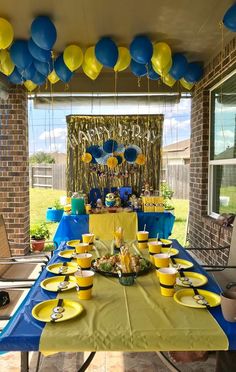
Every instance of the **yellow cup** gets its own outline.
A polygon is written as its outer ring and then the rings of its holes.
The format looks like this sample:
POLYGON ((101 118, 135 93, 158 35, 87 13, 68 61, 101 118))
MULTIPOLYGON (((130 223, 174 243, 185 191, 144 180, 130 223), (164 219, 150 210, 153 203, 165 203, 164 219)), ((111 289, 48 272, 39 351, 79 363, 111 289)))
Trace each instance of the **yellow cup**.
POLYGON ((92 250, 94 242, 94 234, 92 233, 85 233, 87 234, 82 234, 82 239, 83 243, 87 243, 89 246, 88 252, 90 250, 92 250))
POLYGON ((140 249, 144 249, 148 247, 147 243, 148 243, 149 232, 147 231, 139 231, 137 232, 138 248, 140 249))
POLYGON ((150 257, 150 260, 153 264, 154 262, 154 260, 153 255, 157 254, 161 252, 162 243, 158 241, 149 241, 148 244, 149 253, 150 257))
POLYGON ((156 268, 156 274, 159 279, 159 276, 158 269, 163 268, 165 268, 169 266, 170 260, 169 255, 166 253, 160 253, 158 254, 154 254, 153 257, 154 260, 154 264, 156 268))
POLYGON ((75 248, 76 253, 85 253, 89 251, 90 249, 89 244, 87 243, 79 243, 74 246, 75 248))
POLYGON ((91 268, 92 254, 86 253, 80 253, 82 254, 77 254, 76 256, 77 264, 81 267, 79 268, 86 270, 84 269, 89 270, 91 268))
POLYGON ((83 300, 87 300, 91 298, 92 294, 93 280, 94 276, 94 272, 90 270, 79 270, 73 275, 75 276, 78 287, 77 286, 77 291, 79 299, 83 300))
POLYGON ((173 296, 175 291, 174 288, 174 287, 176 283, 177 270, 174 268, 169 268, 165 267, 167 268, 161 268, 158 270, 160 283, 161 293, 163 296, 167 296, 169 297, 173 296))
POLYGON ((91 209, 91 204, 85 204, 85 208, 86 214, 87 214, 91 213, 92 207, 91 209))

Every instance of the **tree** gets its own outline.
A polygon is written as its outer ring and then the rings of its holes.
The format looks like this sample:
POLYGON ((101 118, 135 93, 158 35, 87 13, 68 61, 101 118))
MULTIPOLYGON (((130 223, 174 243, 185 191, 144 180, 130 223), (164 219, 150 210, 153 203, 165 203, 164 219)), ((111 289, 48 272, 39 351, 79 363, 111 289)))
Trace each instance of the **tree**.
POLYGON ((32 163, 37 164, 44 163, 48 163, 50 164, 55 163, 55 159, 48 153, 42 151, 34 154, 29 157, 29 162, 32 163))

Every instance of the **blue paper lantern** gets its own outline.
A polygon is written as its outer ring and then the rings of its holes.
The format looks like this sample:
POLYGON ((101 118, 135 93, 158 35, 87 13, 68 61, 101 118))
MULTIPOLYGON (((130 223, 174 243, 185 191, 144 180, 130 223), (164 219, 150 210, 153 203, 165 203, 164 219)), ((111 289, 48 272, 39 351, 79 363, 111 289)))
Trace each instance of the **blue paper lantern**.
POLYGON ((103 145, 103 150, 107 153, 111 153, 116 151, 118 147, 118 143, 114 140, 110 139, 106 141, 103 145))
POLYGON ((152 80, 156 80, 160 79, 160 75, 154 71, 154 70, 151 63, 149 63, 148 67, 148 71, 147 73, 148 77, 152 80))
POLYGON ((169 72, 169 73, 175 80, 179 80, 180 79, 184 76, 186 72, 188 67, 188 63, 186 58, 183 54, 179 53, 177 53, 173 55, 172 62, 172 66, 169 72))
POLYGON ((135 76, 140 77, 147 75, 147 70, 145 65, 143 64, 137 63, 136 61, 132 60, 131 61, 130 67, 132 72, 135 76))
POLYGON ((22 69, 25 69, 32 64, 33 60, 33 59, 28 49, 28 42, 25 40, 16 40, 12 45, 10 49, 10 55, 12 60, 16 66, 22 69))
POLYGON ((39 46, 41 48, 46 50, 50 50, 52 49, 57 37, 57 32, 55 27, 53 23, 48 16, 39 16, 34 19, 34 20, 31 25, 31 32, 32 38, 35 44, 39 46))
POLYGON ((146 64, 151 60, 153 52, 153 46, 151 42, 147 36, 143 36, 141 35, 135 37, 130 45, 130 52, 132 59, 138 63, 142 64, 146 64))
POLYGON ((108 37, 104 37, 99 40, 95 46, 95 55, 98 61, 102 64, 107 67, 114 67, 118 59, 118 49, 116 45, 112 39, 108 37))
POLYGON ((191 83, 195 83, 199 81, 202 78, 203 74, 203 69, 201 65, 198 63, 194 62, 188 64, 188 67, 185 74, 184 73, 184 78, 187 82, 191 83))
POLYGON ((55 71, 57 75, 64 83, 68 83, 71 79, 73 75, 73 74, 64 63, 63 54, 61 54, 56 60, 54 66, 55 71))
POLYGON ((52 60, 50 60, 47 62, 43 62, 36 60, 34 61, 34 65, 38 72, 45 76, 48 76, 51 72, 53 69, 53 65, 52 60))
POLYGON ((86 152, 90 153, 94 158, 98 158, 102 157, 103 153, 103 152, 99 147, 98 145, 93 145, 89 146, 86 150, 86 152))
POLYGON ((44 75, 41 74, 36 70, 34 75, 31 80, 36 84, 39 86, 44 84, 46 79, 44 75))
POLYGON ((236 32, 236 4, 233 4, 226 12, 223 18, 223 23, 227 29, 228 28, 231 31, 236 32))
POLYGON ((136 159, 138 154, 137 153, 136 149, 132 148, 127 148, 124 153, 124 158, 129 162, 134 162, 136 159))
POLYGON ((12 73, 12 74, 9 75, 8 78, 11 83, 16 84, 22 84, 24 80, 20 73, 19 72, 16 67, 15 67, 12 73))
POLYGON ((49 50, 45 50, 37 46, 32 39, 29 39, 28 43, 28 47, 29 51, 33 58, 39 61, 44 62, 48 62, 51 58, 51 51, 49 50))
POLYGON ((123 160, 122 156, 118 155, 116 157, 118 161, 119 166, 123 161, 123 160))

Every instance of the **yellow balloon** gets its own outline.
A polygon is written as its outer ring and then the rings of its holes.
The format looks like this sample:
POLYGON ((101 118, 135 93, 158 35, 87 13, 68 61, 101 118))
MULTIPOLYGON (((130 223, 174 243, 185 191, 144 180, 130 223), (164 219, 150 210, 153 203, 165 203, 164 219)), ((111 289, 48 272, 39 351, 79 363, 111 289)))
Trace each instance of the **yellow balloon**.
POLYGON ((81 158, 81 160, 85 163, 90 163, 92 159, 92 155, 89 153, 84 153, 81 158))
POLYGON ((94 80, 98 77, 99 73, 100 72, 95 71, 89 66, 84 62, 82 65, 82 68, 84 72, 90 79, 94 80))
POLYGON ((24 83, 25 88, 26 87, 28 91, 32 92, 37 86, 35 83, 30 80, 26 80, 24 83))
POLYGON ((116 157, 112 157, 112 156, 108 158, 107 161, 107 166, 111 169, 113 169, 117 166, 118 162, 117 158, 116 157))
POLYGON ((168 74, 162 78, 163 82, 170 87, 173 87, 176 81, 171 75, 168 74))
POLYGON ((48 80, 49 80, 51 84, 55 84, 56 83, 60 80, 55 71, 54 69, 48 76, 48 80))
POLYGON ((164 42, 159 42, 153 45, 153 55, 151 60, 153 64, 154 65, 161 70, 165 68, 169 63, 171 59, 171 50, 168 44, 164 42))
POLYGON ((153 68, 155 72, 156 72, 161 76, 163 77, 167 75, 169 72, 172 66, 172 59, 171 59, 168 64, 164 67, 163 68, 159 68, 157 65, 153 64, 153 68))
POLYGON ((183 87, 188 90, 191 90, 193 88, 194 84, 194 83, 187 82, 183 77, 181 80, 180 78, 180 82, 183 87))
POLYGON ((131 59, 130 53, 128 49, 124 47, 118 47, 118 59, 116 64, 114 67, 114 71, 119 72, 117 71, 122 71, 124 70, 130 65, 131 59))
POLYGON ((6 20, 4 18, 0 18, 0 49, 4 49, 8 48, 11 44, 13 40, 14 36, 14 33, 12 25, 6 20))
POLYGON ((95 47, 93 46, 86 49, 84 57, 84 62, 88 67, 96 72, 100 73, 100 72, 102 69, 103 65, 96 59, 95 52, 95 47))
POLYGON ((0 71, 7 76, 11 75, 11 74, 13 71, 15 66, 11 59, 9 52, 5 50, 1 50, 0 61, 0 71))
POLYGON ((64 49, 63 58, 65 64, 68 68, 72 72, 79 68, 82 64, 83 60, 83 53, 80 47, 76 45, 70 45, 64 49))

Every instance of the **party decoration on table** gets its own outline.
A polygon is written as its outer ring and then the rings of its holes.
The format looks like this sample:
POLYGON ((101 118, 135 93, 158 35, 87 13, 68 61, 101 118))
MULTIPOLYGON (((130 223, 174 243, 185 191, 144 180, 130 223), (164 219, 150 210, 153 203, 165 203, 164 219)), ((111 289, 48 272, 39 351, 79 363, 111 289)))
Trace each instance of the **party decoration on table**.
POLYGON ((151 42, 147 36, 143 35, 140 35, 135 37, 130 45, 130 52, 132 59, 136 62, 140 64, 144 64, 145 65, 150 62, 153 52, 153 46, 151 42))
POLYGON ((118 229, 117 227, 114 233, 114 248, 116 249, 120 249, 124 244, 124 232, 122 227, 118 227, 118 229))
POLYGON ((234 3, 226 12, 223 18, 223 22, 224 26, 230 30, 230 31, 235 32, 236 32, 236 4, 234 3))
POLYGON ((4 49, 8 48, 11 44, 13 40, 14 34, 13 28, 11 24, 5 19, 4 18, 0 18, 0 49, 4 49))
POLYGON ((118 58, 118 49, 116 45, 112 39, 108 37, 104 37, 99 40, 95 46, 95 54, 98 61, 103 65, 107 67, 113 67, 116 65, 118 58))
POLYGON ((105 202, 106 207, 114 207, 116 204, 115 194, 113 193, 109 193, 106 195, 105 202))
POLYGON ((127 69, 130 64, 131 60, 131 58, 130 53, 128 49, 124 47, 118 47, 118 59, 114 67, 114 71, 117 72, 123 71, 123 70, 127 69))
POLYGON ((83 60, 83 53, 80 47, 76 45, 70 45, 66 47, 63 53, 63 59, 65 64, 68 68, 69 70, 73 72, 79 68, 82 64, 83 60))
POLYGON ((176 283, 178 286, 189 287, 199 287, 205 285, 208 281, 207 277, 204 275, 196 272, 192 272, 188 271, 185 272, 181 270, 177 275, 176 283))
POLYGON ((63 303, 61 304, 62 310, 58 307, 58 299, 54 299, 50 300, 44 301, 34 306, 32 310, 32 316, 36 319, 43 322, 51 322, 52 320, 52 314, 58 313, 62 315, 53 320, 55 321, 53 322, 60 322, 68 320, 74 318, 80 314, 83 310, 84 309, 82 305, 75 301, 70 300, 66 299, 63 299, 63 303))
POLYGON ((174 299, 178 304, 189 307, 196 308, 202 308, 206 309, 208 307, 214 307, 219 305, 221 300, 219 295, 213 292, 205 290, 198 290, 198 296, 196 296, 193 290, 194 289, 182 289, 177 291, 174 295, 174 299))
POLYGON ((47 50, 52 50, 52 49, 57 37, 57 32, 55 27, 53 23, 48 16, 39 16, 34 19, 34 20, 31 25, 31 32, 32 38, 35 44, 39 46, 41 48, 47 50))

